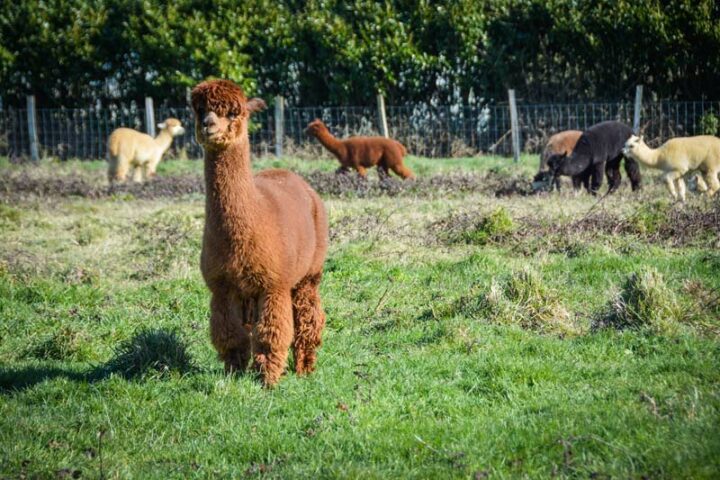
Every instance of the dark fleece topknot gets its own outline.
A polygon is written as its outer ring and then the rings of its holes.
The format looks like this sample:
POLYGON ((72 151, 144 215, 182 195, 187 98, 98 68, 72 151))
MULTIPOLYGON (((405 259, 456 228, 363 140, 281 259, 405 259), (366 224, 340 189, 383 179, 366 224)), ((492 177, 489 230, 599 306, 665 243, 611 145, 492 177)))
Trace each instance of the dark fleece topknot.
POLYGON ((200 83, 191 91, 191 100, 193 109, 197 112, 201 107, 214 112, 220 116, 226 116, 231 113, 243 116, 247 116, 247 100, 242 88, 230 80, 221 79, 205 81, 200 83))

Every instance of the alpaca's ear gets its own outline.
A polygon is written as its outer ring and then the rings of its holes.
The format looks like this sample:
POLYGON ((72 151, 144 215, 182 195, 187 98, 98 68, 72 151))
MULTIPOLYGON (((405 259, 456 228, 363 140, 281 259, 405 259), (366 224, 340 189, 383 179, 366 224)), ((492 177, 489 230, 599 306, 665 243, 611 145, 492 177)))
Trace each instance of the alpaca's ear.
POLYGON ((162 123, 158 123, 157 126, 161 130, 166 128, 166 123, 164 122, 162 123))
POLYGON ((640 142, 644 142, 644 135, 640 135, 639 140, 640 142))
POLYGON ((259 98, 251 98, 247 103, 247 108, 249 113, 252 114, 256 112, 261 111, 267 108, 265 101, 259 98))

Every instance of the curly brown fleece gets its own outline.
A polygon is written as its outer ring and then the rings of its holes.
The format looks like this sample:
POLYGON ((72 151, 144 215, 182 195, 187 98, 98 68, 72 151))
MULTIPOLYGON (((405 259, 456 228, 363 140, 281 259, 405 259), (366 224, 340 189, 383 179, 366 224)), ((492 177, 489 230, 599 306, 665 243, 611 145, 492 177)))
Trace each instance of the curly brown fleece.
POLYGON ((260 99, 247 100, 241 88, 226 79, 200 83, 192 90, 192 103, 195 116, 196 137, 205 150, 206 216, 200 269, 212 294, 210 324, 212 341, 227 372, 244 371, 252 357, 254 370, 260 374, 266 387, 275 385, 285 370, 289 347, 293 348, 296 373, 301 374, 313 372, 326 318, 320 303, 319 287, 328 241, 328 225, 324 206, 318 195, 302 178, 286 170, 267 170, 252 176, 247 122, 250 114, 266 106, 260 99))
POLYGON ((339 161, 341 165, 336 173, 345 173, 351 168, 356 170, 362 177, 366 177, 368 167, 377 166, 379 176, 388 176, 388 170, 391 170, 404 179, 410 179, 414 178, 413 172, 403 164, 403 158, 407 152, 404 146, 398 141, 382 137, 365 137, 361 136, 340 140, 333 136, 321 119, 316 119, 308 125, 306 132, 319 140, 322 145, 332 153, 339 161))

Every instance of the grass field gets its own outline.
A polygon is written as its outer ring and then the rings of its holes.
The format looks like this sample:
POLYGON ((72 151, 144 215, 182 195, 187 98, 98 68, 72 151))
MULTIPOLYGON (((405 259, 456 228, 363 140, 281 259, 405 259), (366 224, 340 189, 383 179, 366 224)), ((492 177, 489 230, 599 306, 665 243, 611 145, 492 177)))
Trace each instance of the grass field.
POLYGON ((104 162, 45 162, 39 166, 0 165, 0 478, 548 478, 717 478, 720 471, 720 202, 690 193, 688 205, 671 204, 658 177, 645 170, 646 187, 634 195, 625 182, 620 192, 602 200, 569 192, 529 196, 527 187, 538 158, 527 155, 517 167, 505 158, 409 159, 419 181, 411 184, 334 177, 334 161, 258 159, 256 169, 279 166, 301 172, 321 192, 330 216, 331 244, 321 291, 328 320, 316 374, 302 379, 289 372, 275 390, 264 390, 252 376, 226 377, 208 338, 208 297, 198 267, 204 212, 200 161, 162 162, 157 183, 111 190, 105 186, 104 162))

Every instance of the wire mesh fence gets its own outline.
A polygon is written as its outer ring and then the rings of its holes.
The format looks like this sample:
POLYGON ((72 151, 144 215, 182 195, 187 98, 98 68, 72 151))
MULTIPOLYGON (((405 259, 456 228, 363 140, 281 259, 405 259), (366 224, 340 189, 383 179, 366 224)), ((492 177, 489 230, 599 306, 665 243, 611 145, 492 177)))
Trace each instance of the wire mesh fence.
MULTIPOLYGON (((508 155, 512 154, 509 110, 506 104, 475 106, 434 106, 425 104, 386 107, 387 122, 390 136, 402 142, 413 155, 431 157, 451 157, 490 154, 508 155)), ((36 118, 40 156, 88 159, 105 158, 107 138, 114 129, 123 126, 146 132, 144 108, 122 107, 75 109, 37 109, 36 118)), ((632 124, 633 104, 628 102, 603 103, 518 105, 522 149, 530 154, 540 152, 550 136, 560 131, 570 129, 583 130, 601 121, 616 120, 632 124)), ((333 134, 341 138, 358 135, 378 135, 378 113, 375 107, 285 107, 283 129, 284 152, 292 153, 301 150, 307 155, 324 155, 321 146, 304 132, 307 124, 315 118, 322 119, 333 134)), ((670 137, 717 133, 720 101, 679 102, 664 101, 643 103, 641 117, 641 129, 650 145, 658 145, 670 137)), ((29 156, 28 114, 25 109, 4 108, 0 112, 0 155, 18 159, 29 156)), ((174 140, 170 157, 201 158, 202 152, 194 137, 192 109, 184 107, 157 107, 155 117, 158 122, 170 117, 178 118, 186 127, 186 133, 174 140)), ((249 129, 254 155, 267 155, 275 152, 275 111, 271 108, 253 115, 249 129)))

